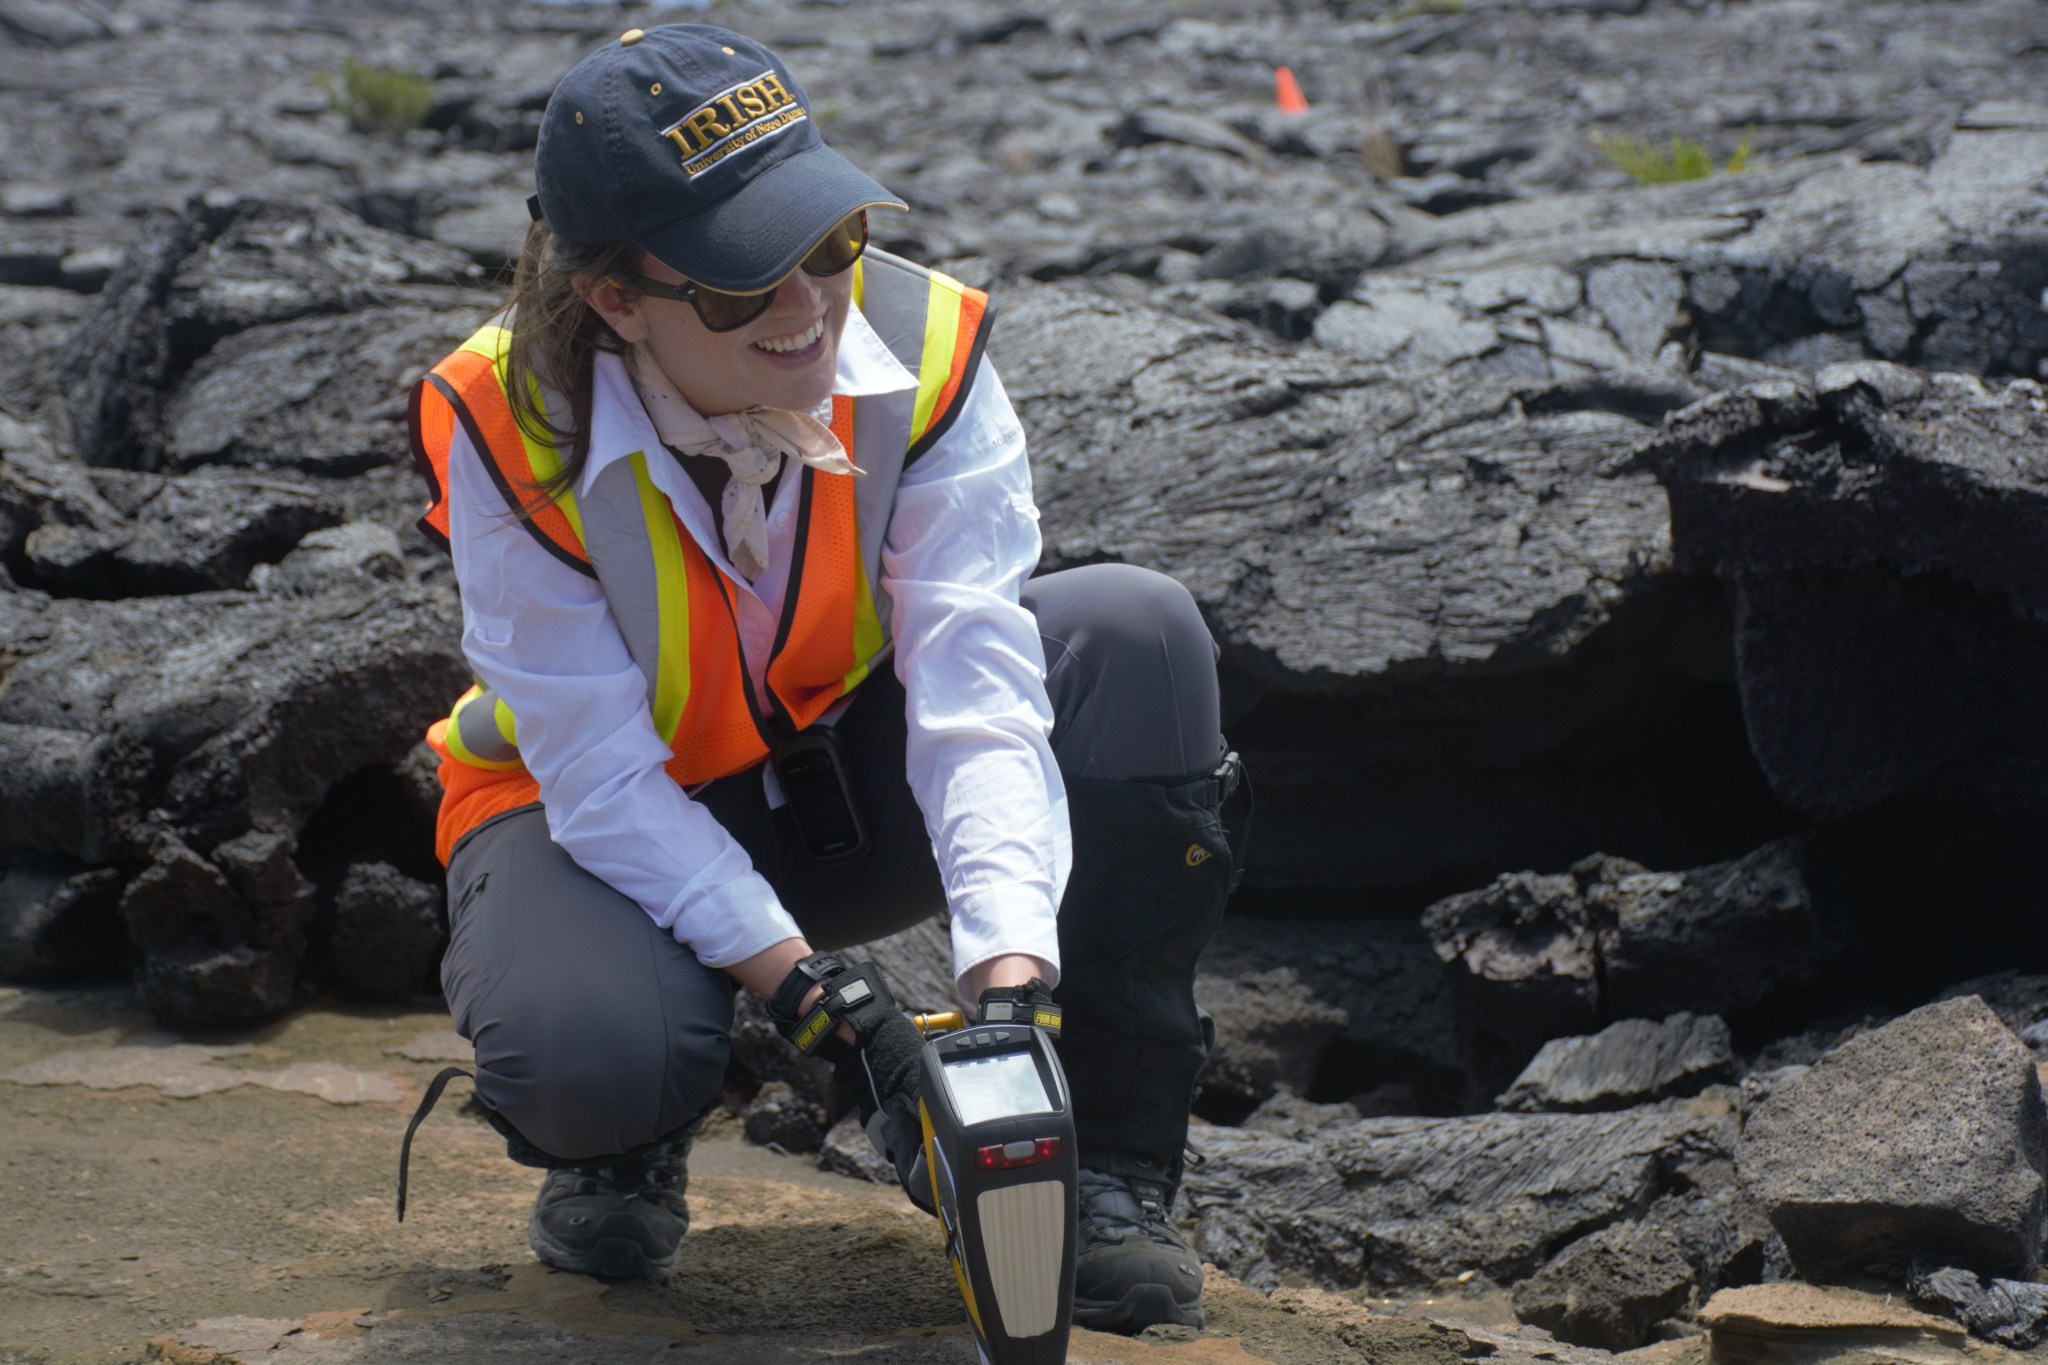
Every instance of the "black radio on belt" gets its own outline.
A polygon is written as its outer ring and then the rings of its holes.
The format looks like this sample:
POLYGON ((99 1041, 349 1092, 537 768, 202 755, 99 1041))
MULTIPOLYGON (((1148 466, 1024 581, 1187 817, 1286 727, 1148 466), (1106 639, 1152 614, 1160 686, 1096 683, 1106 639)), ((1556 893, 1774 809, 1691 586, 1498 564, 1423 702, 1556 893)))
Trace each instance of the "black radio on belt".
POLYGON ((817 725, 781 740, 770 753, 770 761, 795 822, 801 844, 812 861, 828 865, 850 861, 868 852, 869 838, 852 788, 840 736, 828 726, 817 725))

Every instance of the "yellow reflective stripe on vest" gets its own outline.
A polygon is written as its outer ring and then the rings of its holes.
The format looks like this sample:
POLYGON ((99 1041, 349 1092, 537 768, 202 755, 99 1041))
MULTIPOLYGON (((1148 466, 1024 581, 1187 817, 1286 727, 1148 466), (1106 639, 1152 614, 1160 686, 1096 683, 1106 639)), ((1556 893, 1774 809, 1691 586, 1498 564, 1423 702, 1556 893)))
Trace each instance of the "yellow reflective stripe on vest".
POLYGON ((910 435, 912 445, 930 428, 938 400, 952 373, 962 309, 961 283, 934 270, 930 277, 923 348, 919 367, 918 388, 910 435))
POLYGON ((512 717, 508 706, 480 686, 472 686, 458 701, 452 711, 443 738, 452 756, 466 765, 492 771, 507 771, 521 767, 512 732, 512 717))
POLYGON ((871 662, 883 648, 885 641, 864 563, 856 564, 857 585, 853 637, 853 656, 858 662, 844 675, 843 688, 849 692, 866 680, 869 675, 871 662))
MULTIPOLYGON (((500 326, 487 323, 457 349, 480 355, 491 361, 501 389, 505 391, 509 402, 509 360, 512 332, 500 326)), ((544 484, 558 476, 562 466, 559 449, 538 440, 515 420, 528 461, 536 479, 544 484)), ((582 522, 573 489, 565 489, 556 503, 580 543, 584 538, 582 522)), ((534 409, 545 417, 547 412, 545 401, 537 379, 528 375, 528 394, 534 409)), ((538 490, 519 489, 518 494, 523 497, 534 495, 538 490)))
POLYGON ((686 565, 679 526, 669 502, 651 480, 644 451, 629 456, 649 537, 660 626, 658 652, 651 707, 656 732, 666 741, 673 742, 690 695, 689 645, 691 636, 686 565))

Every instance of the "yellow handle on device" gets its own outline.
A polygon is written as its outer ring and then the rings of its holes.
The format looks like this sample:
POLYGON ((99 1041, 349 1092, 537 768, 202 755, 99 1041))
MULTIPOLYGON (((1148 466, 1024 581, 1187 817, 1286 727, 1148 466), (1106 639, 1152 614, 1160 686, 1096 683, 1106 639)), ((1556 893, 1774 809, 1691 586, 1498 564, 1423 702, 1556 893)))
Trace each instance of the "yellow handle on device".
POLYGON ((965 1027, 964 1013, 959 1010, 913 1014, 912 1020, 922 1035, 928 1037, 934 1034, 955 1031, 965 1027))

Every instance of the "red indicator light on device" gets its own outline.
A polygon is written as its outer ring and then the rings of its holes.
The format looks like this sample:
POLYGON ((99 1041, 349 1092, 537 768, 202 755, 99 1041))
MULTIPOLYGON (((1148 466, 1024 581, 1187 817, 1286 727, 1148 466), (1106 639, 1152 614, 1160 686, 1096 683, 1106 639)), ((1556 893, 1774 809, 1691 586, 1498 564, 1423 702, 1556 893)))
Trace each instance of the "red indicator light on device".
POLYGON ((974 1163, 977 1170, 1008 1170, 1034 1166, 1057 1158, 1061 1153, 1061 1140, 1055 1136, 1036 1139, 1027 1139, 982 1147, 975 1151, 974 1163))

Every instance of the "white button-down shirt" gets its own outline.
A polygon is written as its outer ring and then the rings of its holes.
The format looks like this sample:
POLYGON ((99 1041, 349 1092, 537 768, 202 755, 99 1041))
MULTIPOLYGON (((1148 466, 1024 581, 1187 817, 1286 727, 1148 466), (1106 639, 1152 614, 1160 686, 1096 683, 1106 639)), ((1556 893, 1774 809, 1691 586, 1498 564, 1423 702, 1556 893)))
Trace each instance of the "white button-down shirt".
MULTIPOLYGON (((961 413, 944 436, 902 475, 884 545, 880 587, 891 596, 895 670, 907 693, 907 777, 926 821, 951 914, 955 980, 1001 953, 1029 953, 1059 969, 1055 915, 1072 863, 1065 793, 1049 744, 1052 720, 1039 633, 1018 596, 1041 551, 1022 428, 993 369, 984 359, 961 413)), ((800 932, 733 837, 666 774, 671 751, 653 727, 644 675, 627 650, 597 582, 554 558, 522 527, 458 427, 448 459, 450 541, 464 614, 463 649, 476 674, 512 708, 522 760, 539 784, 552 836, 581 866, 631 898, 710 967, 731 966, 800 932)), ((582 490, 610 463, 645 450, 649 473, 700 548, 735 583, 739 632, 749 672, 760 687, 788 584, 799 479, 784 474, 770 511, 769 564, 752 585, 733 572, 703 496, 664 449, 619 357, 601 353, 596 359, 591 450, 582 490)), ((841 338, 833 394, 855 397, 901 391, 917 382, 854 308, 841 338)))

